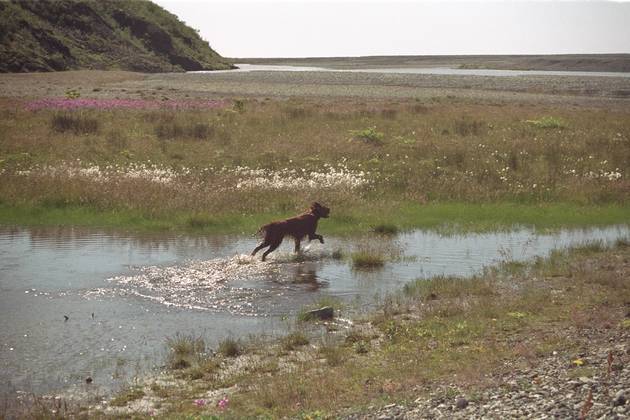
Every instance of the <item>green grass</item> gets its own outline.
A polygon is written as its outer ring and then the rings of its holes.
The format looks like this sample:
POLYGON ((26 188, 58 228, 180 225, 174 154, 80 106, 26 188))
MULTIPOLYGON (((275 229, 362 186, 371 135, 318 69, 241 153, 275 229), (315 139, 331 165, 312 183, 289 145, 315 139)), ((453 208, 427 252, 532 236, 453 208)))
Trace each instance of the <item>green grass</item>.
MULTIPOLYGON (((342 235, 370 232, 374 226, 389 220, 395 220, 402 230, 417 229, 440 229, 446 231, 484 231, 513 228, 517 225, 542 229, 570 228, 628 223, 629 207, 621 205, 582 206, 577 204, 561 203, 538 205, 504 203, 488 204, 448 203, 420 205, 412 203, 404 203, 388 211, 387 216, 370 208, 353 209, 346 212, 339 210, 329 218, 320 222, 319 232, 342 235)), ((85 207, 73 207, 52 208, 42 205, 14 205, 0 204, 0 225, 38 226, 78 226, 100 228, 131 229, 141 231, 175 231, 197 233, 255 233, 260 226, 271 221, 288 217, 292 213, 263 213, 247 215, 221 214, 205 215, 181 213, 170 216, 153 217, 138 211, 126 210, 103 211, 85 207)))

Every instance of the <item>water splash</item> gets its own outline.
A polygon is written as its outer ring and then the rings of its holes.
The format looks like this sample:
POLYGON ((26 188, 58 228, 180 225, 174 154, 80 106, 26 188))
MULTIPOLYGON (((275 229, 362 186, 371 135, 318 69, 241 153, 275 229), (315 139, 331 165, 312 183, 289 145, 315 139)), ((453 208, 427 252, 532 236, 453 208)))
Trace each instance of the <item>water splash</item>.
POLYGON ((287 289, 304 282, 304 273, 300 265, 332 258, 330 251, 316 247, 307 247, 302 254, 286 253, 274 253, 264 263, 260 258, 241 254, 230 257, 202 261, 192 260, 176 266, 156 266, 138 267, 136 274, 112 277, 106 280, 116 287, 94 289, 84 294, 87 298, 111 295, 122 296, 133 296, 170 307, 210 311, 223 311, 238 315, 265 316, 267 311, 262 308, 269 297, 282 296, 287 289))

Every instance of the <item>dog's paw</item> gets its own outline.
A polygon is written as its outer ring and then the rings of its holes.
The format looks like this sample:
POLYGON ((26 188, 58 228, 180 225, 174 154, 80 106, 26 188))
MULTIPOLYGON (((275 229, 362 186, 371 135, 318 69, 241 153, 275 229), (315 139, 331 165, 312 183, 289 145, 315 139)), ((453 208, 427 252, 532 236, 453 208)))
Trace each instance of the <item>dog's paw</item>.
POLYGON ((321 244, 324 244, 324 240, 325 239, 321 238, 319 240, 321 244))

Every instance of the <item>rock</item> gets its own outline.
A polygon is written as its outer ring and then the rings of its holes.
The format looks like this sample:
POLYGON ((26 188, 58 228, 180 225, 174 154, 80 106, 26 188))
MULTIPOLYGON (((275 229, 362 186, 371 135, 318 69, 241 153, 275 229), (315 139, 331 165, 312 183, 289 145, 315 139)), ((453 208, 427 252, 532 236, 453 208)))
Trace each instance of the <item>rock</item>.
POLYGON ((304 316, 307 320, 331 320, 334 316, 334 310, 331 306, 327 306, 321 308, 312 310, 305 313, 304 316))
POLYGON ((85 380, 86 384, 91 384, 93 381, 92 377, 88 376, 85 380))
POLYGON ((625 405, 627 401, 624 390, 618 391, 615 395, 613 402, 613 406, 617 407, 625 405))
POLYGON ((461 409, 465 409, 469 404, 468 400, 464 398, 459 398, 456 402, 456 407, 461 410, 461 409))

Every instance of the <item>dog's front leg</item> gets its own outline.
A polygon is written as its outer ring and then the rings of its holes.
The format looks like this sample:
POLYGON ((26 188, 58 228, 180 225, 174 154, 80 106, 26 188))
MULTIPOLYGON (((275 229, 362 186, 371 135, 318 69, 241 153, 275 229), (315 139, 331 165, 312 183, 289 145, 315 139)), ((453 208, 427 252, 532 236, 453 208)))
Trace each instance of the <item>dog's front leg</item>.
POLYGON ((321 244, 324 244, 324 240, 322 236, 314 233, 313 234, 309 234, 309 241, 315 239, 319 240, 321 244))

